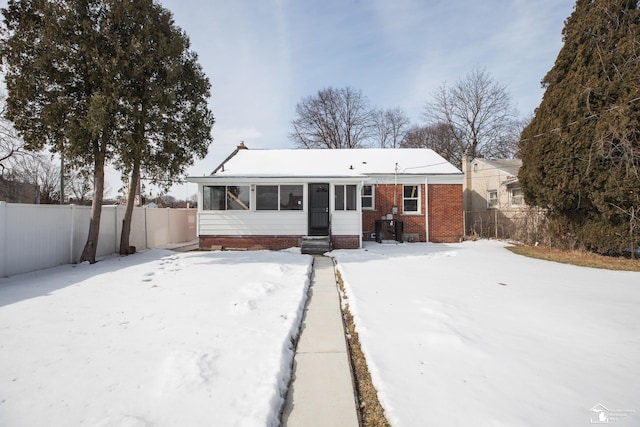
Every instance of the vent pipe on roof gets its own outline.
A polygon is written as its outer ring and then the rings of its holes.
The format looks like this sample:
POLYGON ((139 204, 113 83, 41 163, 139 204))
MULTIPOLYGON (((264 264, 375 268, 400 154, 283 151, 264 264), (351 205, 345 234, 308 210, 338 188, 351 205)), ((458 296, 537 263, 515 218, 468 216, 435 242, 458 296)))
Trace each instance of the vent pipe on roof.
POLYGON ((231 154, 210 174, 213 175, 220 171, 224 172, 224 165, 232 158, 241 150, 248 150, 248 147, 245 146, 244 141, 241 141, 241 142, 231 154))

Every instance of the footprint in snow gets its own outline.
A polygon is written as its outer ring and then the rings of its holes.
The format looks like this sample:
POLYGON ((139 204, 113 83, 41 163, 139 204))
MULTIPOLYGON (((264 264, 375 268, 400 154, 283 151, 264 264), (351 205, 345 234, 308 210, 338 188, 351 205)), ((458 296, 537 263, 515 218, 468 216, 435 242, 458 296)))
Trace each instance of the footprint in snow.
POLYGON ((162 366, 162 370, 159 376, 160 382, 157 390, 159 395, 173 395, 177 392, 188 394, 199 388, 206 387, 212 383, 217 374, 217 360, 221 354, 216 350, 203 351, 198 349, 192 350, 177 350, 167 355, 162 366))
POLYGON ((119 415, 117 416, 111 416, 103 419, 99 421, 95 424, 95 427, 146 427, 150 425, 145 419, 133 416, 125 415, 119 415))
POLYGON ((144 274, 145 277, 141 280, 144 282, 150 282, 155 274, 154 272, 148 272, 144 274))
POLYGON ((246 314, 253 311, 257 310, 258 306, 257 301, 250 299, 249 300, 239 301, 233 302, 230 307, 229 312, 234 315, 246 314))

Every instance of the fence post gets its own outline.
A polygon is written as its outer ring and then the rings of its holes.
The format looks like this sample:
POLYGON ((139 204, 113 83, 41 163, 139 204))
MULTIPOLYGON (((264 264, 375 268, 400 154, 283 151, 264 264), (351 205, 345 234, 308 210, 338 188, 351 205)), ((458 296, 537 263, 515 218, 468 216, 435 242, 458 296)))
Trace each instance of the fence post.
POLYGON ((169 208, 167 208, 167 239, 166 239, 168 244, 174 243, 171 234, 172 224, 171 219, 172 221, 172 210, 169 208))
POLYGON ((70 213, 70 250, 69 263, 72 264, 75 262, 74 257, 74 240, 75 210, 75 205, 71 204, 70 207, 71 212, 70 213))
POLYGON ((119 254, 120 250, 119 249, 119 243, 118 238, 120 233, 118 231, 119 222, 118 219, 119 205, 116 205, 115 209, 114 210, 114 221, 115 225, 114 240, 114 251, 113 253, 119 254))
POLYGON ((0 277, 4 277, 6 272, 5 265, 6 267, 6 235, 7 237, 6 228, 6 201, 0 201, 0 277))
POLYGON ((143 207, 144 211, 144 220, 145 240, 145 249, 151 249, 149 248, 148 235, 148 209, 150 209, 146 206, 143 207))

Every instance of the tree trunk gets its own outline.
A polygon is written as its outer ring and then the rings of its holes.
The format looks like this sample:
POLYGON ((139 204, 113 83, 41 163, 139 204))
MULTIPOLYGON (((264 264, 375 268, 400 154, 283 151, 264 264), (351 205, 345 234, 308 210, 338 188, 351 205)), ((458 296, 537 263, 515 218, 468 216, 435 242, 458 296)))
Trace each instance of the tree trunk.
POLYGON ((136 192, 139 185, 140 177, 140 160, 136 159, 134 162, 134 166, 132 172, 124 219, 122 228, 120 248, 120 255, 126 255, 131 254, 129 240, 130 236, 131 224, 136 192))
MULTIPOLYGON (((80 262, 88 261, 92 264, 96 262, 96 255, 99 235, 104 186, 105 150, 99 148, 95 154, 94 169, 94 191, 92 203, 89 230, 87 240, 80 259, 80 262)), ((96 146, 99 144, 94 142, 96 146)))

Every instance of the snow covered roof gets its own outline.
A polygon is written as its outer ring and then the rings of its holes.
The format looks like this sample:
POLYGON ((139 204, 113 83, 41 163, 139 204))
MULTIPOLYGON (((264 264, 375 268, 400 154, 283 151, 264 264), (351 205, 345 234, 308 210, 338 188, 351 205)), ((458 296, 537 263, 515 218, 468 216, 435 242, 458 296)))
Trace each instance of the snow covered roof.
POLYGON ((522 165, 522 160, 518 159, 493 159, 479 158, 476 160, 479 160, 497 169, 498 169, 511 176, 517 176, 520 168, 522 165))
POLYGON ((461 174, 461 171, 431 149, 297 149, 261 150, 241 149, 211 176, 222 177, 353 177, 376 175, 391 175, 396 173, 406 175, 426 175, 461 174))

